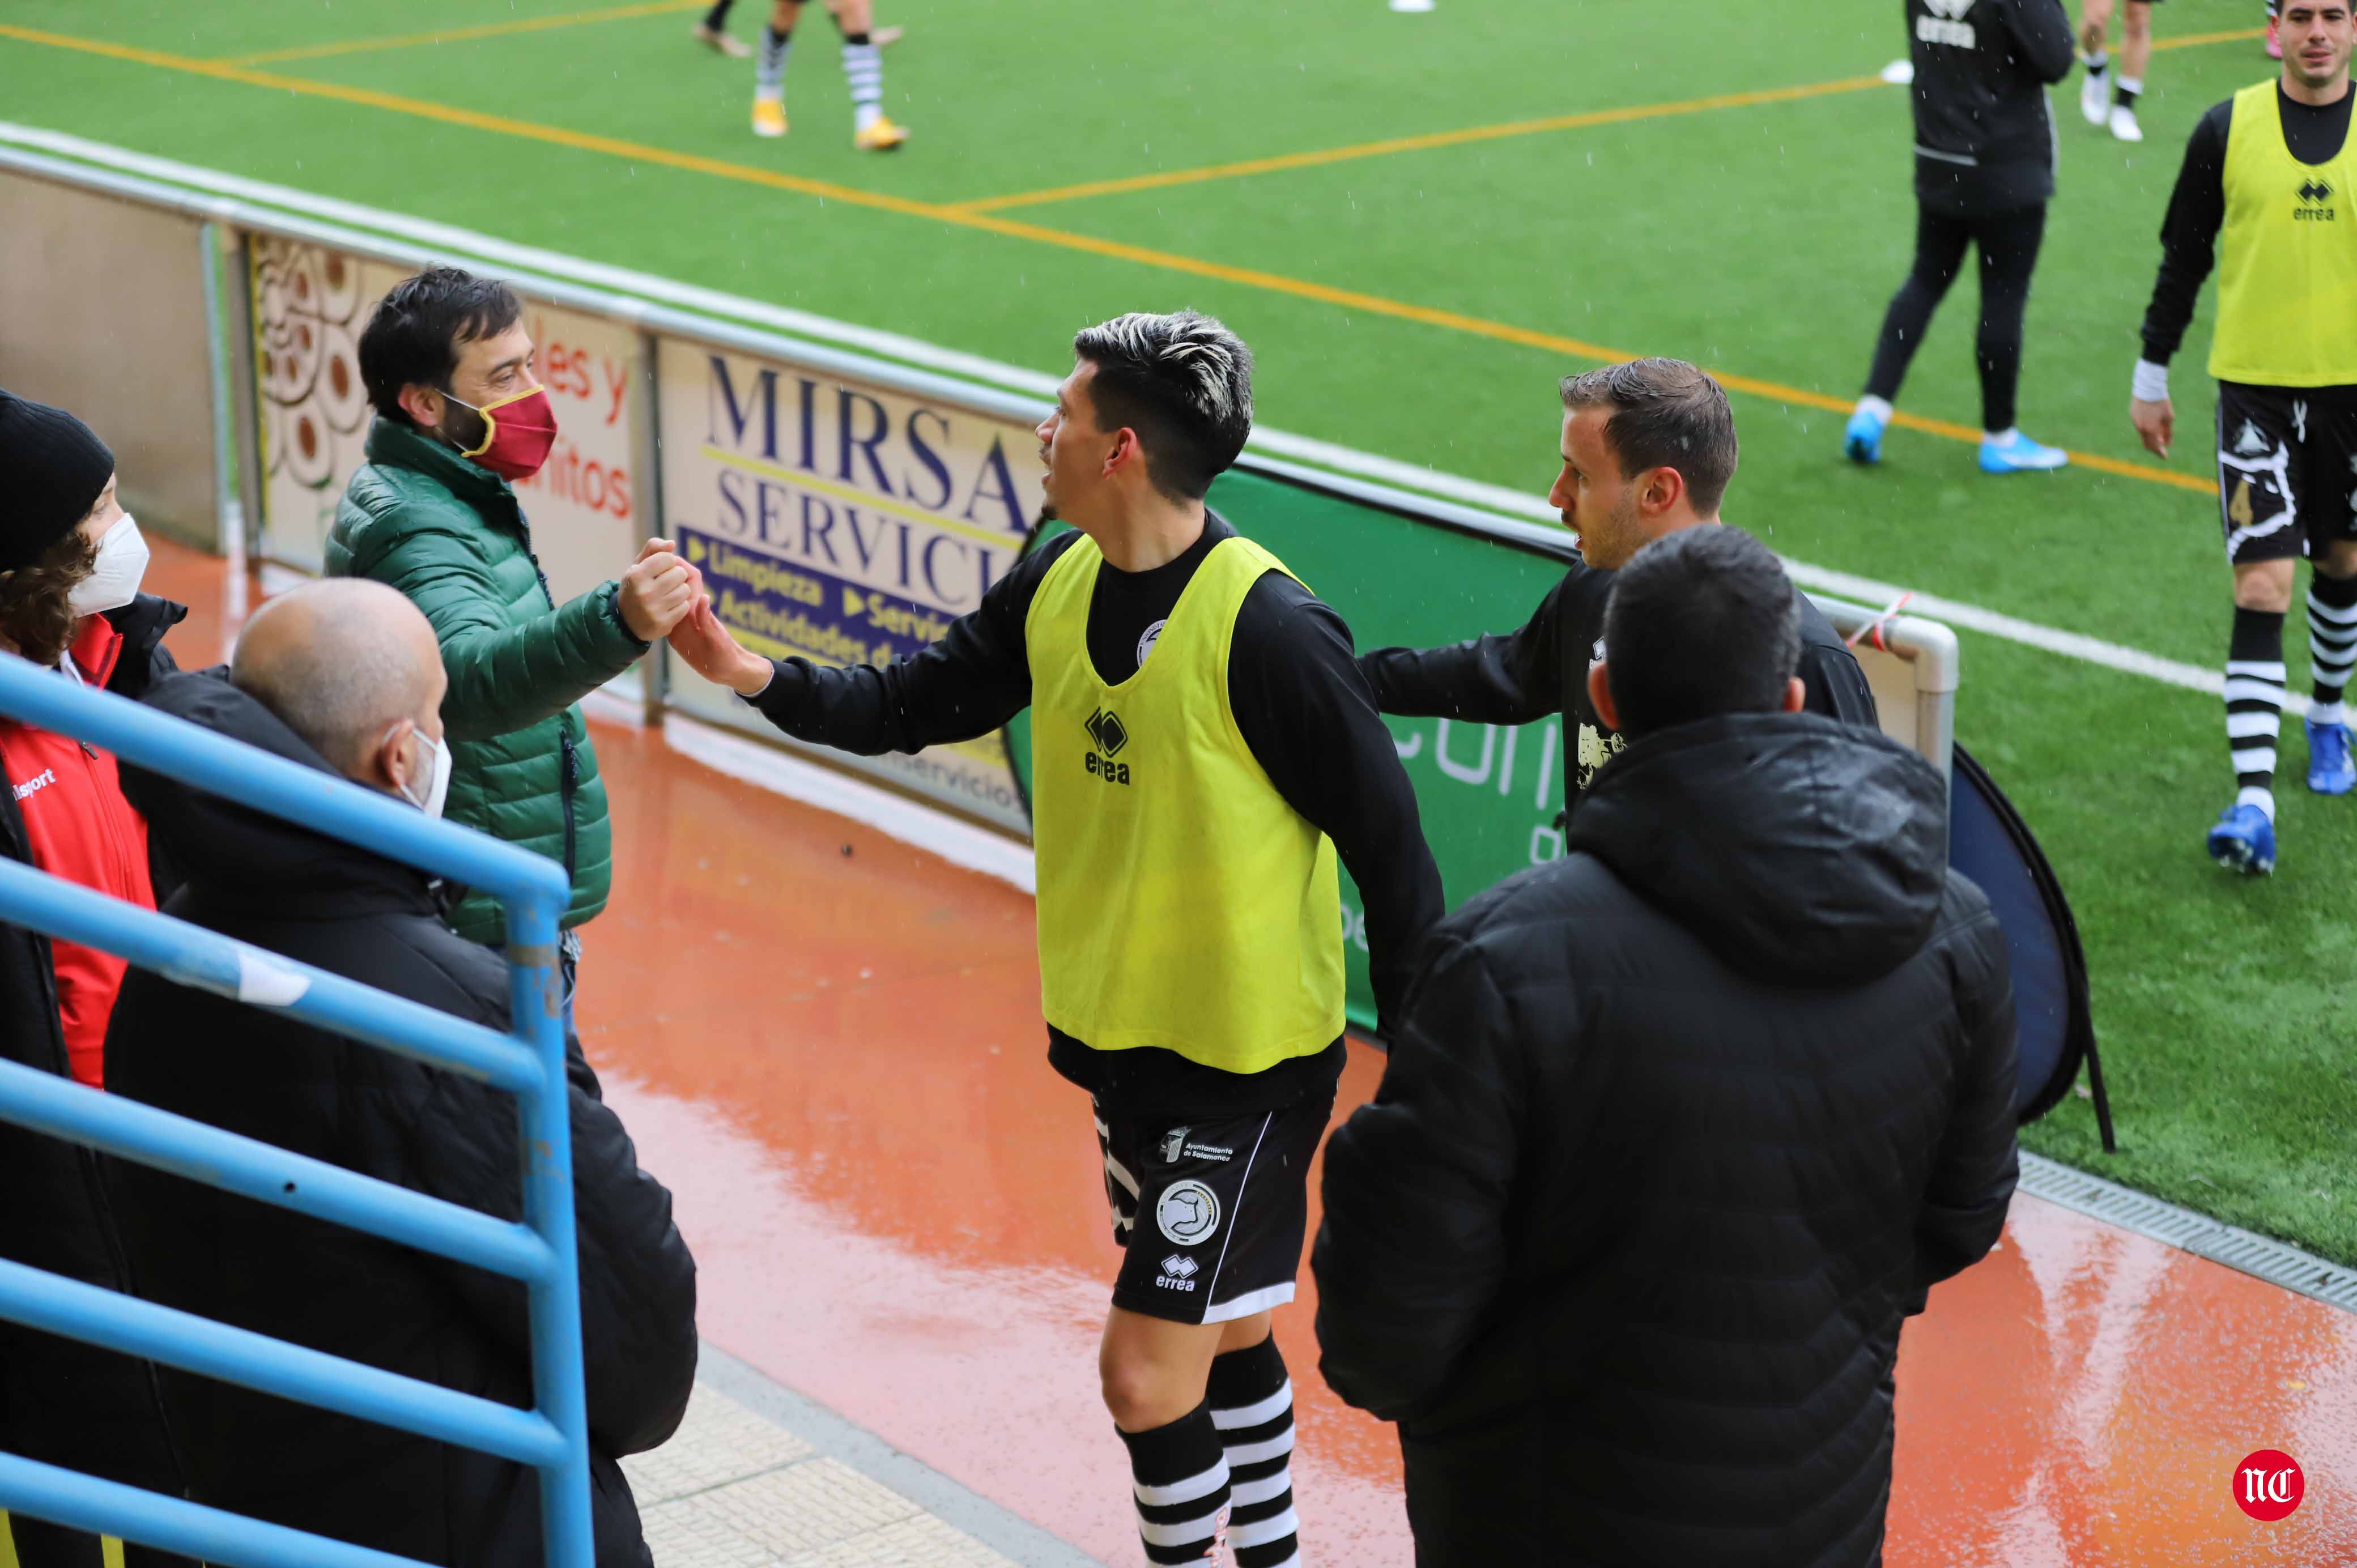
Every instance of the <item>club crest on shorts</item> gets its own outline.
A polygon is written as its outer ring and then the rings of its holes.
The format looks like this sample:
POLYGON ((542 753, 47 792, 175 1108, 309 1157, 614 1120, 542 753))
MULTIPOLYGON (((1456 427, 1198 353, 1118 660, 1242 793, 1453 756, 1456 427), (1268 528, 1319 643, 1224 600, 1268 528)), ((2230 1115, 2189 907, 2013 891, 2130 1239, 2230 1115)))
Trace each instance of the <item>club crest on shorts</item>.
POLYGON ((1162 1193, 1156 1207, 1157 1224, 1167 1238, 1186 1246, 1198 1242, 1216 1230, 1221 1212, 1217 1197, 1208 1186, 1198 1180, 1189 1179, 1173 1185, 1162 1193))

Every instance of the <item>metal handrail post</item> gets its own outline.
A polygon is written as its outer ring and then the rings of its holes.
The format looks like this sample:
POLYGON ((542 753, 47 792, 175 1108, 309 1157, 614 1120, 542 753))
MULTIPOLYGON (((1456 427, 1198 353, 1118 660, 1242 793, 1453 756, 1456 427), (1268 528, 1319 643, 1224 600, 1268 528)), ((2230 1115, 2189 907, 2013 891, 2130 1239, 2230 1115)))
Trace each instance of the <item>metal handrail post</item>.
POLYGON ((511 1017, 543 1064, 542 1082, 518 1094, 518 1114, 525 1163, 524 1219, 551 1251, 553 1266, 529 1284, 533 1371, 536 1409, 567 1439, 561 1460, 536 1472, 550 1563, 588 1564, 593 1559, 582 1339, 565 1044, 562 1022, 563 980, 558 967, 559 919, 566 900, 527 896, 506 904, 506 933, 511 959, 511 1017))

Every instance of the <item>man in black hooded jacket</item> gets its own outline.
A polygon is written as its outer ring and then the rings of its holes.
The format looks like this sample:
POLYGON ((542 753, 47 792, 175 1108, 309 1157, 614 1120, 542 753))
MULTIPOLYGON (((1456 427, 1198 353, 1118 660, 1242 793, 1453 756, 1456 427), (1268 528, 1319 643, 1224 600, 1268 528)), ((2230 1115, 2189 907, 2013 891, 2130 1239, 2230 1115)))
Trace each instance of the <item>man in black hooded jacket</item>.
MULTIPOLYGON (((522 1219, 522 1170, 514 1098, 479 1082, 135 969, 121 992, 107 1043, 109 1090, 495 1216, 522 1219)), ((137 1293, 178 1308, 511 1405, 533 1403, 525 1292, 519 1283, 131 1163, 109 1163, 137 1293)), ((200 1502, 452 1568, 513 1568, 542 1561, 540 1509, 533 1470, 494 1456, 167 1369, 166 1402, 189 1452, 191 1494, 200 1502)), ((437 886, 423 872, 129 766, 124 788, 188 873, 167 914, 498 1030, 508 1027, 509 972, 500 958, 447 928, 437 886)), ((243 630, 231 679, 181 673, 157 682, 148 705, 264 750, 436 811, 448 762, 438 714, 445 673, 430 624, 397 591, 361 579, 312 584, 269 603, 243 630)), ((645 1172, 580 1050, 566 1040, 594 1528, 597 1568, 650 1568, 635 1505, 616 1459, 667 1440, 683 1414, 696 1367, 694 1264, 672 1219, 670 1194, 645 1172)))
POLYGON ((1893 1447, 1893 1373, 1902 1318, 1996 1241, 2016 1177, 2014 1015, 2002 938, 1985 897, 1946 865, 1944 789, 1933 768, 1880 735, 1802 712, 1792 591, 1766 549, 1736 530, 1696 529, 1652 543, 1619 575, 1592 698, 1633 744, 1601 768, 1570 822, 1567 856, 1479 895, 1435 931, 1378 1094, 1329 1139, 1316 1268, 1324 1374, 1346 1401, 1399 1423, 1421 1568, 1506 1564, 1846 1568, 1879 1563, 1893 1447))

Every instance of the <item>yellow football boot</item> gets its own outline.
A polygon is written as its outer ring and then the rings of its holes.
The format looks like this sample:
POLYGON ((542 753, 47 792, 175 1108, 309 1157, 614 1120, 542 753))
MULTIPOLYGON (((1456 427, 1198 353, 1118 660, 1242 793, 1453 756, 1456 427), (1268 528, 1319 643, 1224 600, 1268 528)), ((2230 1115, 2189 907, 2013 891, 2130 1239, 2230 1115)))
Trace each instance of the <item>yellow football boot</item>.
POLYGON ((788 134, 788 119, 781 101, 757 97, 752 105, 751 125, 755 134, 765 137, 782 137, 788 134))
POLYGON ((858 150, 886 151, 898 149, 908 140, 909 131, 887 117, 880 116, 866 128, 855 133, 855 145, 858 150))

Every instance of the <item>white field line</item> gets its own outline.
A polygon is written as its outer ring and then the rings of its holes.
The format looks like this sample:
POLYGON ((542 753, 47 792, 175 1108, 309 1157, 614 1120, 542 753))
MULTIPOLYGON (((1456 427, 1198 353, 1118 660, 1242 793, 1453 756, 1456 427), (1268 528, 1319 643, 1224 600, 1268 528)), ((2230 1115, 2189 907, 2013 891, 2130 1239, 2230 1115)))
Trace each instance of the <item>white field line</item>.
MULTIPOLYGON (((510 266, 862 350, 935 371, 1045 399, 1058 384, 1053 375, 945 349, 914 338, 496 238, 474 231, 139 153, 70 134, 0 121, 0 141, 350 225, 510 266)), ((1470 506, 1520 521, 1557 522, 1556 513, 1537 496, 1286 432, 1260 427, 1251 439, 1255 451, 1470 506)), ((1908 607, 1913 613, 2051 653, 2214 696, 2222 695, 2223 672, 1918 591, 1908 607)), ((1910 592, 1906 587, 1785 558, 1786 570, 1801 585, 1879 607, 1910 592)), ((2291 695, 2286 711, 2305 715, 2308 699, 2291 695)))

